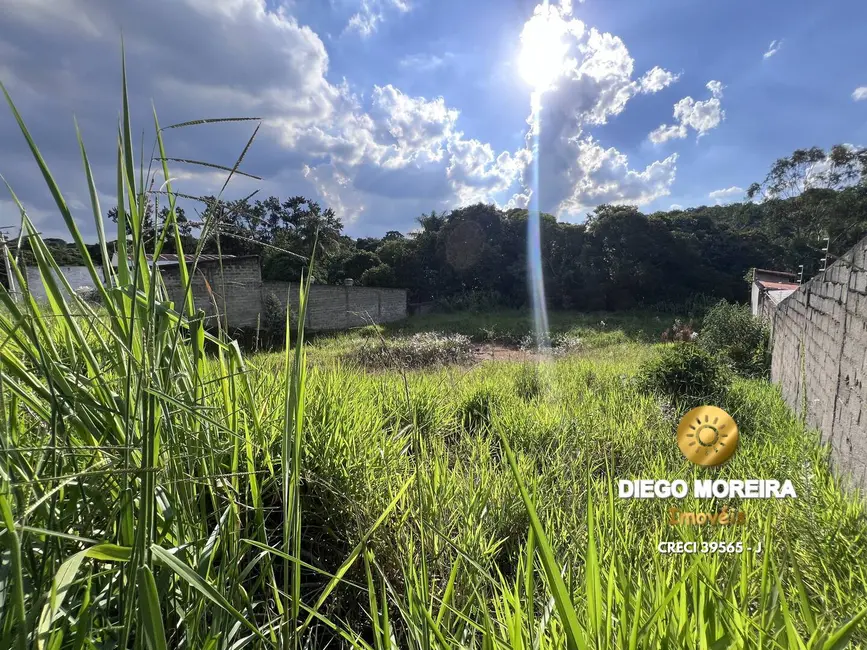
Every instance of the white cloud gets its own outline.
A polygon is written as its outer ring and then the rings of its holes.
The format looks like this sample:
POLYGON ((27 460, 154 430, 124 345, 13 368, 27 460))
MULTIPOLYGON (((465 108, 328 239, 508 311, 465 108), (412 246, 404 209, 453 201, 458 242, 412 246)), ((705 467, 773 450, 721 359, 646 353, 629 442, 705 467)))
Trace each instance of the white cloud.
POLYGON ((767 51, 763 54, 763 58, 767 59, 775 55, 779 51, 782 46, 784 41, 782 40, 773 40, 770 45, 767 51))
POLYGON ((669 209, 672 211, 676 211, 683 210, 683 206, 679 204, 671 204, 669 209))
MULTIPOLYGON (((73 111, 79 116, 90 151, 100 193, 111 203, 114 189, 114 139, 104 126, 117 120, 118 35, 123 24, 141 26, 125 32, 135 129, 148 128, 150 97, 154 97, 163 124, 224 115, 257 115, 265 120, 259 137, 245 160, 245 168, 264 177, 260 195, 305 194, 332 206, 355 233, 407 228, 414 215, 477 201, 495 202, 514 193, 512 205, 525 204, 535 195, 543 209, 565 216, 580 216, 600 202, 645 203, 668 194, 676 173, 676 155, 633 169, 623 153, 596 140, 587 130, 617 117, 636 94, 657 92, 675 82, 679 76, 657 67, 635 77, 633 60, 621 38, 585 27, 581 21, 565 18, 569 59, 562 77, 532 106, 525 146, 515 152, 501 151, 461 130, 458 111, 443 98, 411 96, 389 83, 357 96, 346 83, 329 83, 329 56, 320 37, 282 9, 273 9, 263 0, 153 0, 149 3, 118 3, 108 0, 5 0, 13 9, 0 28, 3 78, 13 80, 13 92, 70 200, 87 197, 70 122, 73 111), (532 152, 538 135, 542 184, 534 183, 532 152), (173 15, 171 22, 153 21, 153 15, 173 15), (533 125, 537 116, 542 129, 536 134, 533 125)), ((250 130, 235 125, 218 132, 208 126, 167 132, 169 154, 231 164, 246 141, 250 130)), ((20 194, 30 197, 44 233, 63 229, 58 219, 52 230, 50 200, 23 147, 13 145, 1 162, 20 194)), ((215 192, 221 183, 214 175, 179 167, 172 174, 183 181, 177 189, 192 194, 215 192)), ((408 10, 410 6, 397 0, 371 1, 358 7, 376 17, 382 9, 408 10)), ((17 143, 20 139, 9 120, 0 120, 0 141, 17 143)), ((92 234, 91 216, 81 211, 82 227, 92 234)), ((236 179, 238 195, 250 192, 245 179, 236 179)), ((569 17, 568 3, 560 2, 561 16, 569 17)))
POLYGON ((361 37, 366 38, 376 31, 377 25, 381 22, 383 18, 382 14, 367 11, 363 13, 357 13, 352 16, 346 26, 345 32, 357 32, 361 37))
POLYGON ((408 12, 411 8, 407 0, 362 0, 358 11, 351 16, 345 28, 344 33, 357 32, 363 39, 376 32, 379 24, 383 22, 386 12, 391 9, 395 9, 401 12, 408 12))
POLYGON ((705 86, 711 91, 713 97, 718 99, 722 97, 722 92, 723 86, 721 82, 715 80, 710 80, 705 86))
POLYGON ((710 192, 708 196, 710 199, 714 200, 717 205, 721 205, 744 200, 745 191, 743 188, 736 186, 731 186, 731 187, 710 192))
POLYGON ((430 72, 446 65, 453 57, 453 53, 447 52, 442 55, 419 53, 406 56, 399 61, 400 67, 410 70, 413 72, 420 73, 430 72))
MULTIPOLYGON (((368 231, 406 227, 413 216, 433 208, 441 210, 472 200, 491 201, 514 183, 525 163, 525 153, 497 152, 488 144, 466 136, 456 128, 459 113, 442 98, 410 97, 392 85, 375 86, 365 100, 352 93, 347 83, 336 85, 327 81, 328 55, 320 37, 282 10, 269 10, 263 0, 154 0, 151 6, 107 3, 105 11, 96 11, 88 0, 59 0, 65 11, 46 1, 30 4, 15 0, 13 17, 20 36, 7 42, 5 24, 0 29, 5 77, 14 81, 13 91, 32 128, 56 145, 66 164, 53 167, 63 187, 80 183, 80 164, 71 127, 72 109, 80 115, 85 136, 105 133, 104 125, 116 120, 117 41, 121 23, 146 26, 126 35, 133 107, 148 106, 153 95, 164 124, 203 116, 254 115, 264 118, 263 127, 244 164, 265 177, 260 194, 307 193, 334 207, 342 218, 368 231), (149 14, 173 13, 170 30, 147 19, 149 14), (89 65, 44 63, 67 56, 67 50, 89 65), (69 30, 69 14, 92 29, 69 30), (54 105, 43 98, 62 97, 69 105, 54 105), (43 62, 36 62, 32 53, 45 51, 43 62), (92 73, 92 62, 100 62, 100 74, 92 73), (70 118, 61 129, 58 118, 70 118)), ((169 152, 175 141, 196 151, 191 157, 231 164, 250 131, 246 130, 236 146, 206 127, 167 133, 169 152)), ((26 151, 4 151, 3 166, 20 192, 36 198, 45 207, 44 189, 35 173, 25 165, 26 151)), ((220 189, 212 174, 192 173, 181 167, 173 171, 181 190, 195 195, 220 189)), ((109 198, 112 194, 113 139, 109 134, 102 155, 91 151, 99 187, 109 198)), ((1 120, 0 140, 17 141, 12 124, 1 120)), ((408 11, 409 5, 391 0, 376 4, 408 11)), ((66 195, 87 198, 86 187, 66 195)), ((249 194, 243 178, 232 183, 249 194)), ((92 230, 85 210, 83 228, 92 230)))
POLYGON ((680 78, 680 74, 675 74, 657 66, 645 73, 639 81, 639 86, 642 93, 655 93, 665 88, 675 82, 680 78))
POLYGON ((863 86, 855 89, 852 94, 852 98, 856 101, 860 101, 867 100, 867 86, 863 86))
POLYGON ((675 178, 677 154, 673 154, 664 160, 653 162, 641 171, 630 169, 625 155, 613 148, 604 149, 594 139, 587 137, 577 143, 578 153, 577 165, 574 170, 572 192, 560 205, 560 212, 570 215, 580 215, 603 203, 643 205, 668 194, 675 178))
POLYGON ((683 125, 662 125, 649 134, 649 139, 655 144, 660 144, 672 139, 684 139, 687 135, 687 128, 683 125))
POLYGON ((674 106, 674 116, 677 121, 675 125, 662 125, 650 133, 649 138, 655 144, 663 143, 671 139, 682 139, 686 137, 690 128, 697 132, 697 137, 701 137, 714 128, 718 126, 725 116, 725 111, 721 108, 722 84, 718 81, 709 81, 706 86, 712 95, 711 100, 697 101, 690 97, 686 97, 678 101, 674 106))

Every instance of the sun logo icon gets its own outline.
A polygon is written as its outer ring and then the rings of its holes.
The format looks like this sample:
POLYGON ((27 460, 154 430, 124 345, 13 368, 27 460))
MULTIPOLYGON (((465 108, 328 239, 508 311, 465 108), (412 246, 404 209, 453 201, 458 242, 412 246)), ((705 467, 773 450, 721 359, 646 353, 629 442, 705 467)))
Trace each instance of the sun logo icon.
POLYGON ((678 446, 686 458, 696 464, 704 466, 715 466, 727 461, 733 454, 737 446, 739 438, 737 425, 731 416, 723 410, 714 406, 702 406, 691 410, 681 419, 677 432, 678 446))

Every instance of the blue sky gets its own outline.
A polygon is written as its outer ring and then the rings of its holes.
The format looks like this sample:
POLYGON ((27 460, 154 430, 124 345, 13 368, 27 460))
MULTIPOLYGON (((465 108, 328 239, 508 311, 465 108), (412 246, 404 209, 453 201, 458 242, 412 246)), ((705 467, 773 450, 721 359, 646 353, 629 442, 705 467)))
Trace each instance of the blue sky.
MULTIPOLYGON (((576 222, 600 202, 633 203, 648 211, 740 200, 749 183, 762 179, 772 161, 800 147, 867 143, 866 3, 851 0, 827 3, 801 1, 595 0, 542 3, 532 0, 105 0, 4 0, 0 23, 0 75, 25 117, 87 235, 94 233, 71 117, 79 119, 93 161, 103 212, 113 205, 114 126, 118 109, 120 31, 126 34, 136 128, 147 128, 152 100, 164 124, 207 116, 257 115, 265 121, 244 168, 264 178, 259 184, 242 178, 230 186, 229 196, 242 196, 257 188, 265 195, 307 195, 335 208, 350 234, 361 236, 412 228, 417 215, 482 200, 506 207, 536 206, 576 222), (538 116, 539 136, 528 136, 528 118, 538 116)), ((0 167, 43 232, 63 236, 63 229, 8 111, 0 110, 0 167)), ((170 132, 169 154, 231 164, 250 133, 249 124, 170 132)), ((179 190, 192 194, 214 192, 222 183, 216 174, 193 167, 174 167, 179 190)), ((5 195, 0 195, 0 221, 14 223, 15 211, 5 195)))

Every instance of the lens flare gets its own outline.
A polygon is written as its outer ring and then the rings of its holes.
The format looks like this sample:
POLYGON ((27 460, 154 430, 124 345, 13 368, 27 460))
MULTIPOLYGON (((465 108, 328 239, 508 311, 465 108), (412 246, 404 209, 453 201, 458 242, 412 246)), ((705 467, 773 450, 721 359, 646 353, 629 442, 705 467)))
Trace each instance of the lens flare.
POLYGON ((550 342, 543 273, 541 249, 541 227, 539 203, 539 141, 540 111, 534 111, 533 157, 530 202, 528 209, 527 257, 528 263, 528 278, 534 321, 534 329, 537 349, 541 352, 550 351, 550 342))
POLYGON ((551 87, 556 79, 563 73, 569 48, 563 38, 570 25, 564 20, 558 8, 546 4, 538 6, 535 14, 525 25, 521 34, 521 49, 518 61, 518 68, 522 78, 533 87, 535 91, 541 92, 551 87))

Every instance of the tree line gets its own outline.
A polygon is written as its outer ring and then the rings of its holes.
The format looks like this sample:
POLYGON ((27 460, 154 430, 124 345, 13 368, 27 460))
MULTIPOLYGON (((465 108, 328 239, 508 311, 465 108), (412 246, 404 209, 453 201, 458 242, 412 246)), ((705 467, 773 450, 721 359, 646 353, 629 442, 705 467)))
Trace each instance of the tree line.
MULTIPOLYGON (((830 263, 867 233, 867 151, 839 144, 826 152, 820 148, 802 149, 776 161, 763 181, 751 185, 742 202, 644 214, 633 206, 600 205, 580 224, 561 222, 549 214, 540 214, 541 267, 550 309, 614 310, 665 302, 677 303, 699 294, 739 301, 746 297, 745 277, 755 267, 795 271, 803 264, 806 279, 818 270, 828 241, 830 263)), ((520 307, 528 301, 527 245, 529 212, 521 209, 503 210, 492 205, 476 204, 441 213, 422 214, 411 232, 388 231, 381 237, 352 238, 344 234, 342 222, 333 210, 301 196, 284 199, 223 201, 203 196, 200 222, 214 225, 203 243, 193 235, 193 224, 179 207, 176 222, 187 253, 201 243, 202 252, 229 255, 259 254, 265 280, 298 280, 315 248, 314 281, 333 284, 350 279, 363 286, 407 287, 411 301, 453 303, 469 300, 496 306, 520 307)), ((168 210, 151 207, 145 217, 145 237, 154 238, 168 218, 168 210)), ((64 263, 71 263, 71 248, 54 239, 51 246, 64 255, 64 263)), ((170 237, 165 252, 174 252, 170 237)), ((117 221, 116 208, 108 216, 117 221)))

